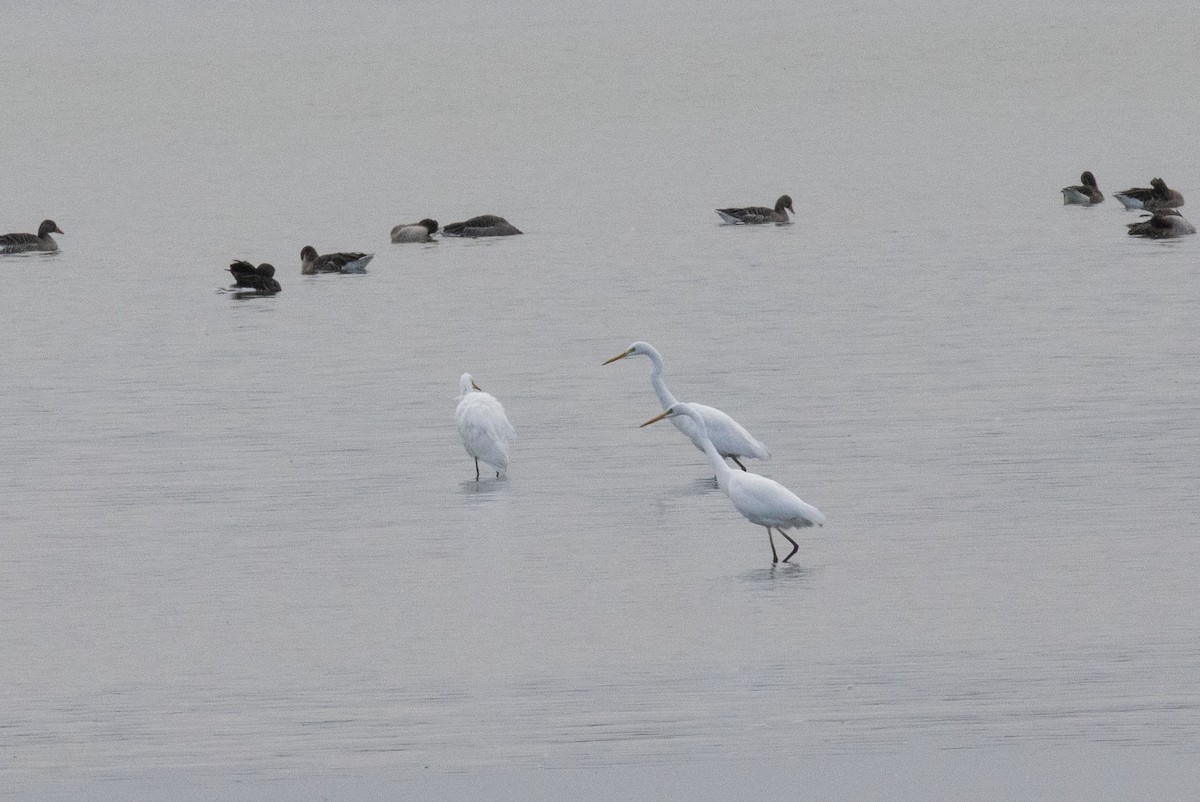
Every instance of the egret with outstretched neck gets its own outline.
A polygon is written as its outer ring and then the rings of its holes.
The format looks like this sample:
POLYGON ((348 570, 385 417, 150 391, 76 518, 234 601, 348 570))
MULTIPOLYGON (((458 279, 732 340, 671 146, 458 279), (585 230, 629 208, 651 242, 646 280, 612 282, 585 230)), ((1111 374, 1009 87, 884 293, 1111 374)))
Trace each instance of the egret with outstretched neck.
POLYGON ((677 402, 659 415, 640 425, 647 426, 660 420, 685 417, 695 423, 703 446, 703 450, 716 474, 718 486, 728 497, 736 510, 753 523, 767 527, 774 563, 779 562, 773 540, 772 529, 776 530, 792 544, 793 550, 782 560, 786 563, 798 550, 798 544, 786 533, 786 529, 822 526, 827 519, 817 508, 805 502, 785 487, 771 479, 751 473, 733 471, 723 459, 707 435, 704 419, 692 403, 677 402))
MULTIPOLYGON (((738 457, 768 460, 772 457, 770 450, 730 416, 721 410, 701 404, 691 403, 691 407, 699 414, 705 425, 707 435, 720 455, 733 460, 743 472, 747 470, 738 457)), ((605 361, 605 365, 630 356, 646 356, 652 362, 651 383, 663 409, 668 409, 678 401, 668 388, 662 378, 664 363, 658 351, 648 343, 640 341, 633 343, 627 350, 605 361)), ((677 416, 670 419, 676 428, 688 437, 701 452, 705 451, 697 428, 688 417, 677 416)))

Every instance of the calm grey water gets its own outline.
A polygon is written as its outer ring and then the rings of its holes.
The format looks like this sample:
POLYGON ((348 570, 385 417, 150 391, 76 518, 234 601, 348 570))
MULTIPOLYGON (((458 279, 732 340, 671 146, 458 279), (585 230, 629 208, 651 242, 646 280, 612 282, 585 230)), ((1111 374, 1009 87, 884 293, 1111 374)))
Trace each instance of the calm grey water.
POLYGON ((835 756, 1019 749, 1060 762, 1096 748, 1133 771, 1187 771, 1200 747, 1197 457, 1200 317, 1196 238, 1158 243, 1127 238, 1122 207, 1063 208, 1058 190, 1091 168, 1107 195, 1159 175, 1194 199, 1200 172, 1190 155, 1200 122, 1187 80, 1198 68, 1194 26, 1111 2, 1066 11, 1027 1, 985 10, 964 2, 615 6, 530 2, 503 7, 345 0, 311 7, 203 2, 193 10, 80 2, 59 13, 19 0, 0 36, 5 231, 31 231, 47 216, 65 230, 58 255, 3 258, 0 506, 0 786, 23 795, 56 782, 208 775, 279 781, 311 774, 336 777, 763 761, 778 767, 835 756), (660 348, 675 395, 724 408, 773 449, 773 461, 751 464, 826 512, 826 528, 801 532, 797 564, 772 568, 764 531, 743 520, 715 488, 703 456, 668 424, 636 428, 659 411, 643 359, 600 365, 639 338, 660 348), (462 371, 503 401, 518 432, 508 479, 476 482, 452 421, 462 371), (525 237, 391 246, 388 229, 429 215, 443 222, 502 213, 525 237), (276 264, 284 293, 242 302, 220 292, 234 257, 276 264), (784 191, 797 201, 795 226, 722 227, 716 206, 771 204, 784 191), (300 277, 299 249, 374 251, 368 275, 300 277), (1143 67, 1163 50, 1182 60, 1169 76, 1143 67))

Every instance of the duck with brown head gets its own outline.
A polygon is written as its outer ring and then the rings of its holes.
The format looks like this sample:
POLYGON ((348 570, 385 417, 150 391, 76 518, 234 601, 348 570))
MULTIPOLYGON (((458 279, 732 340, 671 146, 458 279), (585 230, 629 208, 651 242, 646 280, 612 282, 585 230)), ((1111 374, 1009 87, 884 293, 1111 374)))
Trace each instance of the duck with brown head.
POLYGON ((367 254, 355 252, 344 252, 321 255, 311 246, 306 246, 301 250, 302 268, 302 275, 309 275, 334 272, 343 273, 364 273, 374 254, 367 254))
POLYGON ((411 243, 434 242, 432 235, 439 230, 439 223, 435 220, 427 218, 413 224, 401 224, 394 227, 390 233, 392 243, 411 243))
POLYGON ((36 252, 54 252, 58 250, 57 242, 49 235, 53 233, 64 234, 53 221, 46 219, 40 225, 37 234, 19 233, 0 235, 0 254, 14 254, 36 252))
POLYGON ((235 279, 235 287, 254 290, 260 294, 275 294, 282 290, 280 283, 274 278, 275 268, 270 263, 263 263, 255 267, 249 262, 242 260, 235 260, 228 269, 235 279))
POLYGON ((1093 174, 1089 171, 1084 171, 1081 175, 1081 185, 1065 187, 1061 190, 1064 198, 1064 204, 1089 205, 1094 205, 1104 201, 1104 196, 1100 190, 1093 174))
POLYGON ((1127 209, 1143 209, 1149 211, 1156 211, 1184 206, 1184 200, 1182 194, 1177 190, 1168 187, 1164 180, 1160 178, 1152 178, 1150 188, 1131 188, 1122 192, 1114 193, 1114 197, 1118 199, 1127 209))
POLYGON ((747 224, 784 223, 790 222, 787 211, 795 213, 790 196, 782 195, 777 201, 773 209, 759 206, 717 209, 716 213, 728 224, 747 224))
POLYGON ((1180 214, 1176 209, 1168 208, 1159 210, 1146 219, 1136 223, 1127 224, 1129 235, 1155 239, 1174 238, 1197 233, 1195 227, 1180 214))
POLYGON ((444 236, 474 238, 519 235, 524 233, 502 217, 488 214, 474 217, 464 221, 447 224, 443 229, 444 236))

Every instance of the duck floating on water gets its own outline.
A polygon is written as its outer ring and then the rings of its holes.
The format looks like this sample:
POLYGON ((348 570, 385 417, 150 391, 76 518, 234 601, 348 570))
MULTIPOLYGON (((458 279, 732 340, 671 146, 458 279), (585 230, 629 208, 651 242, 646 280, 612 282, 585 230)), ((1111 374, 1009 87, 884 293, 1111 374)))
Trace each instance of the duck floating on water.
POLYGON ((374 255, 355 252, 343 252, 321 255, 311 246, 306 246, 301 250, 302 268, 302 275, 333 272, 348 273, 362 273, 366 271, 366 265, 370 262, 374 255))
POLYGON ((1064 204, 1093 205, 1104 202, 1104 196, 1100 190, 1093 174, 1089 171, 1084 171, 1080 176, 1081 185, 1065 187, 1061 190, 1064 200, 1064 204))
POLYGON ((782 195, 777 201, 773 209, 765 207, 756 206, 737 208, 716 209, 716 213, 728 224, 746 224, 789 223, 788 210, 795 214, 790 196, 782 195))
POLYGON ((0 254, 15 254, 33 252, 54 252, 58 250, 58 246, 54 239, 48 235, 52 233, 64 234, 54 221, 46 219, 40 225, 37 234, 21 233, 13 233, 0 236, 0 254))
POLYGON ((461 222, 450 223, 443 227, 444 236, 461 237, 484 237, 518 235, 523 233, 504 218, 496 215, 480 215, 461 222))
POLYGON ((1181 193, 1177 190, 1169 188, 1162 178, 1152 178, 1150 188, 1133 188, 1113 194, 1127 209, 1143 209, 1149 211, 1156 211, 1184 206, 1184 199, 1181 193))
POLYGON ((1196 233, 1196 229, 1190 222, 1183 218, 1177 210, 1169 208, 1154 213, 1149 219, 1127 225, 1129 229, 1128 234, 1132 236, 1138 236, 1157 239, 1166 238, 1173 238, 1196 233))
POLYGON ((434 242, 432 235, 439 230, 439 223, 435 220, 427 218, 413 224, 399 224, 390 231, 391 243, 411 243, 434 242))
POLYGON ((227 270, 234 276, 236 287, 254 290, 260 294, 275 294, 282 290, 280 283, 274 278, 275 270, 274 266, 268 263, 262 263, 256 267, 244 260, 235 260, 227 270))

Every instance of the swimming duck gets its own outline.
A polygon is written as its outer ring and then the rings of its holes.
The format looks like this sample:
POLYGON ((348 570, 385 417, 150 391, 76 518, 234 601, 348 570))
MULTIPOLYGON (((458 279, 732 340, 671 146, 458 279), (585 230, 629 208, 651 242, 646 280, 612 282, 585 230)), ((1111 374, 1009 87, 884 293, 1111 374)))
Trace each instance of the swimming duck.
POLYGON ((1127 225, 1129 229, 1128 234, 1132 236, 1139 236, 1149 238, 1173 238, 1197 233, 1195 227, 1180 215, 1178 211, 1172 208, 1160 210, 1145 220, 1127 225))
POLYGON ((754 206, 750 207, 717 209, 717 213, 726 223, 738 224, 789 223, 789 217, 785 210, 788 210, 795 214, 790 196, 782 195, 777 201, 773 209, 754 206))
POLYGON ((439 230, 438 221, 426 218, 414 224, 403 224, 395 226, 390 232, 391 242, 396 243, 430 242, 434 241, 431 235, 439 230))
POLYGON ((235 279, 235 286, 252 289, 262 294, 272 294, 280 292, 282 288, 279 282, 274 278, 275 268, 270 263, 262 263, 256 268, 251 263, 241 260, 235 260, 228 269, 235 279))
POLYGON ((524 233, 502 217, 494 215, 481 215, 469 219, 465 221, 448 224, 442 228, 444 236, 463 237, 483 237, 516 235, 524 233))
POLYGON ((1178 207, 1184 205, 1184 200, 1182 195, 1179 191, 1169 188, 1161 178, 1152 178, 1150 188, 1132 188, 1113 195, 1128 209, 1143 209, 1149 211, 1156 211, 1178 207))
POLYGON ((45 220, 40 224, 37 235, 26 233, 13 233, 0 236, 0 254, 14 254, 30 252, 53 252, 58 250, 57 243, 49 235, 53 233, 64 234, 52 220, 45 220))
POLYGON ((1093 205, 1104 201, 1104 196, 1100 190, 1093 174, 1089 171, 1084 171, 1081 175, 1081 185, 1065 187, 1061 190, 1065 204, 1093 205))
POLYGON ((309 275, 326 272, 357 273, 365 272, 366 266, 371 260, 374 254, 353 253, 336 253, 321 255, 311 246, 306 246, 301 250, 302 268, 302 275, 309 275))

